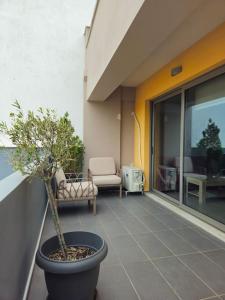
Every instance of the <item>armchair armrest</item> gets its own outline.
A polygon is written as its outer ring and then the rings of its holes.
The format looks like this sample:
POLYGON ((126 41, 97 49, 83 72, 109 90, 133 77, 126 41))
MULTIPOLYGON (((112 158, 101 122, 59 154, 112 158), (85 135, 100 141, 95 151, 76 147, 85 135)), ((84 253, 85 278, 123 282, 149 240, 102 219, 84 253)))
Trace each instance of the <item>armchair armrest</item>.
POLYGON ((88 177, 90 176, 86 176, 88 175, 82 172, 80 173, 65 173, 66 178, 66 182, 69 183, 74 182, 83 181, 83 179, 88 177))
POLYGON ((120 177, 122 176, 122 170, 121 169, 117 169, 116 171, 116 175, 120 177))
POLYGON ((88 178, 91 180, 93 180, 93 176, 91 171, 92 170, 88 169, 88 178))
POLYGON ((65 180, 61 180, 58 185, 58 189, 61 190, 65 188, 65 180))

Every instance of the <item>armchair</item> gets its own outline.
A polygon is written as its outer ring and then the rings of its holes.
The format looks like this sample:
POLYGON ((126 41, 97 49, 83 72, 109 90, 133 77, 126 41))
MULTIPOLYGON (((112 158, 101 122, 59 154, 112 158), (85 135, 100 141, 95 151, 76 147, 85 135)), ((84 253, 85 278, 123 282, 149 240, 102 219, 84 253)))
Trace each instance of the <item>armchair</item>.
POLYGON ((93 205, 93 213, 95 216, 96 212, 96 197, 98 193, 98 191, 97 187, 93 182, 92 178, 88 176, 88 178, 82 177, 84 176, 80 173, 81 174, 69 173, 64 173, 64 172, 61 167, 56 173, 55 176, 57 186, 56 195, 56 201, 58 206, 61 203, 77 201, 88 200, 88 206, 93 205))
POLYGON ((115 162, 113 158, 111 157, 98 157, 94 158, 90 158, 89 163, 89 174, 93 179, 93 183, 98 187, 115 187, 113 186, 119 187, 119 196, 122 197, 122 182, 120 173, 116 168, 115 162))

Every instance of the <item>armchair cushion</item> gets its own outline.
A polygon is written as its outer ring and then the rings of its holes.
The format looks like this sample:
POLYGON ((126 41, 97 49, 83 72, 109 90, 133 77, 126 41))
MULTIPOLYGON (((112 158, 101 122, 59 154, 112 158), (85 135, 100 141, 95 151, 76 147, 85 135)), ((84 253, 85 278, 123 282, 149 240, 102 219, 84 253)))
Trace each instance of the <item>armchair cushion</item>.
POLYGON ((56 172, 55 176, 57 185, 59 188, 60 182, 62 186, 65 186, 67 182, 65 174, 62 168, 59 168, 56 172), (63 181, 64 183, 64 184, 62 183, 63 181))
POLYGON ((120 177, 116 175, 105 175, 103 176, 93 176, 93 181, 96 186, 102 186, 113 185, 117 185, 121 184, 121 177, 120 177))
MULTIPOLYGON (((192 173, 193 171, 193 165, 191 157, 186 156, 185 155, 183 159, 184 167, 184 172, 188 173, 192 173)), ((180 157, 176 157, 175 161, 175 165, 178 169, 180 173, 180 157)))
POLYGON ((90 158, 89 163, 89 168, 93 176, 98 175, 115 175, 116 173, 116 168, 114 160, 112 157, 97 157, 95 158, 90 158))
POLYGON ((63 199, 67 200, 68 199, 79 200, 79 198, 84 197, 90 197, 95 196, 99 193, 98 192, 97 186, 90 181, 82 181, 84 182, 80 182, 66 183, 64 188, 62 189, 58 189, 57 193, 57 197, 59 200, 63 200, 63 199))

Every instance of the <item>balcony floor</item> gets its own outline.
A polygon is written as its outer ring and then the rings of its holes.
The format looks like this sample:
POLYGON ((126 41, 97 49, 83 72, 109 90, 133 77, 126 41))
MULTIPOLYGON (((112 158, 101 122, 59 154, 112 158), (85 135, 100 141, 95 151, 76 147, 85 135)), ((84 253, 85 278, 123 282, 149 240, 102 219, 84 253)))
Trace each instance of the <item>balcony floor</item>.
MULTIPOLYGON (((109 248, 108 256, 102 264, 98 285, 98 300, 173 300, 177 299, 188 300, 209 299, 218 300, 225 299, 225 244, 149 198, 145 196, 129 196, 121 199, 110 194, 103 194, 98 197, 97 204, 97 216, 93 216, 88 210, 86 203, 71 207, 62 208, 60 212, 63 231, 83 230, 92 231, 98 233, 107 241, 109 248)), ((34 271, 28 300, 42 300, 48 298, 44 280, 43 272, 36 266, 34 271)), ((42 241, 55 234, 51 222, 47 216, 43 234, 42 241)))

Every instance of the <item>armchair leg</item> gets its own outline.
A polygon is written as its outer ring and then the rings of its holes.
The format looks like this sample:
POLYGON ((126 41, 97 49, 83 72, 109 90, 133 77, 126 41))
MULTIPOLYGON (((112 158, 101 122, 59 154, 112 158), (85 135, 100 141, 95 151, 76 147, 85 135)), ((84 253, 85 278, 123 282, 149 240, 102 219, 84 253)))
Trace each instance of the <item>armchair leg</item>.
POLYGON ((120 194, 120 198, 122 198, 122 185, 120 185, 120 193, 119 191, 120 194))
POLYGON ((96 215, 96 196, 93 201, 93 214, 96 215))

